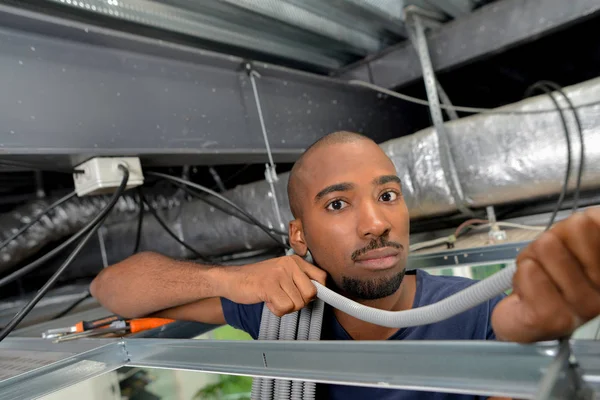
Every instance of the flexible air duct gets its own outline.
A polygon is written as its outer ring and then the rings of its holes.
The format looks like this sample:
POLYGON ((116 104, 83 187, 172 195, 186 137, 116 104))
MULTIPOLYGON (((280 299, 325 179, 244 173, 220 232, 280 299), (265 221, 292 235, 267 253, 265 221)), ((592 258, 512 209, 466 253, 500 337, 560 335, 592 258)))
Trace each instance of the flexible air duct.
MULTIPOLYGON (((16 238, 0 251, 0 272, 5 271, 52 242, 60 240, 77 232, 93 219, 106 205, 111 196, 92 196, 80 198, 76 197, 57 207, 37 223, 16 238)), ((38 200, 19 207, 9 213, 0 215, 0 242, 2 242, 54 202, 57 198, 47 198, 38 200)), ((118 221, 125 221, 136 224, 139 207, 137 199, 128 194, 121 197, 105 221, 108 226, 118 221)), ((169 198, 162 196, 149 196, 148 198, 155 208, 163 209, 168 208, 177 208, 181 203, 176 197, 169 198)), ((133 247, 130 245, 129 253, 133 247)))

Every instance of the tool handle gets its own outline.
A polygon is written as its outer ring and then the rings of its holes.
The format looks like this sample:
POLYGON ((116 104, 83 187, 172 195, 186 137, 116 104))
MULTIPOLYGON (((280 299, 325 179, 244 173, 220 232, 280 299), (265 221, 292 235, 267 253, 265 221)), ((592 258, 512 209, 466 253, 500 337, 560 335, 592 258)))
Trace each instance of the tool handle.
POLYGON ((140 319, 134 319, 129 321, 129 328, 131 333, 135 333, 147 330, 156 328, 170 323, 176 321, 172 319, 156 318, 142 318, 140 319))
POLYGON ((110 316, 101 318, 89 321, 81 321, 75 324, 75 332, 78 333, 105 326, 109 325, 116 321, 122 320, 122 318, 116 315, 112 315, 110 316))

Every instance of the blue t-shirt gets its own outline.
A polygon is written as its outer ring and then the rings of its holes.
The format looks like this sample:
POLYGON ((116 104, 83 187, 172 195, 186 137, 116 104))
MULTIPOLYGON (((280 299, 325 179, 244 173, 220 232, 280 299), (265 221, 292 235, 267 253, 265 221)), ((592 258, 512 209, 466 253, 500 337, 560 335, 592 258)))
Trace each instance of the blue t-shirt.
MULTIPOLYGON (((400 329, 387 340, 494 340, 495 336, 490 323, 493 308, 504 296, 499 296, 465 312, 443 321, 428 325, 400 329)), ((317 398, 348 400, 358 399, 389 400, 414 400, 418 399, 437 400, 469 400, 482 399, 478 396, 416 391, 321 384, 318 388, 317 398)), ((439 301, 477 282, 476 281, 460 277, 437 276, 431 275, 421 270, 412 270, 406 274, 416 274, 416 291, 413 308, 425 306, 439 301)), ((223 313, 229 325, 248 332, 255 340, 258 336, 263 304, 241 305, 222 298, 223 313)), ((326 306, 321 340, 353 340, 339 323, 333 313, 331 307, 326 306)))

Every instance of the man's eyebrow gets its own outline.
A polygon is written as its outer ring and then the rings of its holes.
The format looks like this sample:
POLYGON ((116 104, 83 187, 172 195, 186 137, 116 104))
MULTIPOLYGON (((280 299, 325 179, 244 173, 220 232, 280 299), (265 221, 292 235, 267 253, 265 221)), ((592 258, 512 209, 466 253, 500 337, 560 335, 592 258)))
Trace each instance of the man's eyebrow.
POLYGON ((322 199, 322 198, 328 194, 333 192, 348 191, 353 189, 355 185, 351 183, 345 182, 341 183, 339 183, 331 185, 321 190, 315 197, 315 202, 317 202, 322 199))
POLYGON ((393 182, 396 183, 401 184, 401 180, 398 176, 394 175, 385 175, 374 179, 373 182, 376 185, 383 185, 387 183, 393 182))

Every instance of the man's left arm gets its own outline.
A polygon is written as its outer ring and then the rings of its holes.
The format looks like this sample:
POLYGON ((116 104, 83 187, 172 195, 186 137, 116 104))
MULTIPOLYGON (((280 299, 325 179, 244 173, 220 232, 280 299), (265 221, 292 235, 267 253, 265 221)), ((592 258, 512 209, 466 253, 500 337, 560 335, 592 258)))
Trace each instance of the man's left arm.
POLYGON ((526 343, 545 340, 559 339, 570 335, 580 326, 600 314, 600 207, 595 207, 577 213, 554 225, 549 231, 545 232, 521 252, 517 259, 517 269, 513 279, 513 292, 496 306, 492 314, 492 326, 498 340, 526 343))

